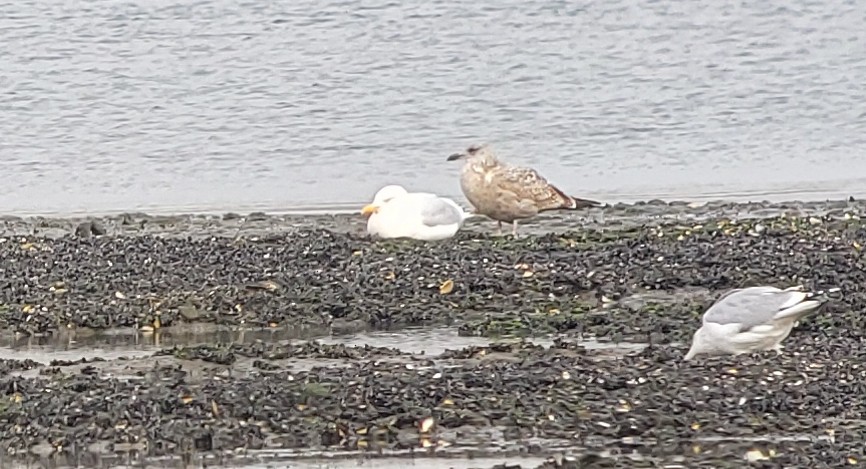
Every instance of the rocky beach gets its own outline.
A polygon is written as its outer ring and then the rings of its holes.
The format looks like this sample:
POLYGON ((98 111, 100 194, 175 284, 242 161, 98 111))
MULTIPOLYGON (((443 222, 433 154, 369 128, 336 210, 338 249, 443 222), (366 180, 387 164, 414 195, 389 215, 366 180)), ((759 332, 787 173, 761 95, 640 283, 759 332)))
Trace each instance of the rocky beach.
POLYGON ((336 467, 345 459, 381 467, 394 458, 423 459, 418 467, 483 469, 649 467, 847 467, 861 465, 866 437, 866 370, 864 344, 866 284, 862 246, 866 241, 866 203, 847 200, 815 203, 669 203, 657 201, 539 217, 521 227, 521 238, 494 236, 495 222, 474 219, 452 240, 431 243, 368 239, 359 215, 304 215, 238 214, 167 216, 134 213, 82 219, 0 217, 0 381, 0 464, 4 467, 109 467, 120 463, 148 467, 336 467), (681 361, 704 310, 726 289, 759 284, 840 290, 826 307, 794 328, 782 351, 681 361))

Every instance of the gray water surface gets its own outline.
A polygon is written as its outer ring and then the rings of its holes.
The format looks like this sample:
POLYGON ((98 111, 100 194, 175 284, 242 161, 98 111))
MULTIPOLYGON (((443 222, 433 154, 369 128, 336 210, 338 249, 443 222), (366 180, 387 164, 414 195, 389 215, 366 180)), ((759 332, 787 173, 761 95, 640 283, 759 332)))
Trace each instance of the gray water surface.
POLYGON ((447 155, 474 142, 490 142, 511 162, 532 165, 567 191, 612 202, 654 197, 779 199, 866 196, 866 80, 866 3, 854 0, 696 1, 618 0, 569 2, 560 0, 434 1, 336 0, 262 2, 235 0, 85 0, 81 1, 17 0, 0 3, 0 213, 99 213, 119 211, 285 210, 304 208, 354 208, 383 184, 398 182, 412 189, 459 196, 456 165, 444 162, 447 155))

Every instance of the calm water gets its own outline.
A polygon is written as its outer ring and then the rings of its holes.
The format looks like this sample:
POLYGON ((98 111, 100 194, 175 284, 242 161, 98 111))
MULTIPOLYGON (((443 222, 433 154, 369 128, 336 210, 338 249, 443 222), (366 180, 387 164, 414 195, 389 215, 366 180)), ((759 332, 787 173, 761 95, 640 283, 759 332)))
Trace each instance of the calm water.
MULTIPOLYGON (((43 363, 59 360, 74 361, 96 357, 113 360, 123 357, 134 358, 147 357, 160 350, 177 346, 193 346, 203 344, 247 344, 263 341, 297 340, 297 334, 292 331, 280 331, 260 330, 238 331, 216 329, 196 332, 175 330, 156 334, 127 333, 103 334, 77 337, 63 334, 47 337, 0 337, 0 359, 24 360, 29 359, 43 363)), ((329 337, 312 337, 300 340, 312 340, 327 344, 342 344, 355 347, 371 346, 396 348, 404 352, 434 357, 448 350, 457 350, 474 346, 487 346, 494 342, 520 340, 516 338, 491 339, 479 337, 459 337, 455 328, 413 328, 399 332, 371 332, 329 337)), ((646 348, 646 343, 598 341, 590 337, 583 337, 576 341, 588 350, 607 352, 613 356, 622 355, 646 348)), ((553 343, 552 339, 541 337, 526 338, 525 340, 549 348, 553 343)))
POLYGON ((679 198, 734 196, 756 199, 824 198, 866 194, 866 3, 859 1, 699 1, 615 0, 572 2, 561 0, 308 1, 46 0, 0 1, 0 213, 64 213, 121 211, 282 210, 304 207, 354 207, 386 183, 399 182, 411 188, 458 196, 457 166, 444 161, 447 155, 474 142, 488 141, 512 162, 533 165, 569 192, 611 201, 656 197, 679 198))

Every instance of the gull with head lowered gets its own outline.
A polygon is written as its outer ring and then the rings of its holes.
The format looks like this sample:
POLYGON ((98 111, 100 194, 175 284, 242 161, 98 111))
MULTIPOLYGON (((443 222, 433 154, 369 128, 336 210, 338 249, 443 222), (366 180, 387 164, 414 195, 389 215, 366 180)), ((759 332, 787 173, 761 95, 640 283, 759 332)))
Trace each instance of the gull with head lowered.
POLYGON ((430 193, 410 193, 400 185, 389 185, 383 187, 375 194, 373 202, 362 208, 361 213, 368 218, 367 231, 372 236, 383 238, 409 238, 426 241, 435 241, 453 237, 463 225, 464 221, 472 216, 453 201, 430 193))
POLYGON ((704 314, 701 327, 694 334, 692 345, 684 359, 689 361, 698 355, 718 355, 747 353, 757 351, 774 350, 781 354, 781 343, 790 333, 796 322, 817 310, 827 302, 823 292, 804 292, 802 286, 792 287, 783 290, 772 286, 757 286, 731 290, 718 299, 704 314))
POLYGON ((541 212, 560 209, 572 210, 603 206, 599 202, 570 196, 549 182, 534 169, 510 165, 499 160, 487 145, 470 146, 465 152, 451 154, 447 161, 464 160, 465 164, 461 172, 460 185, 465 196, 474 207, 477 214, 484 215, 498 222, 500 235, 502 230, 502 222, 512 223, 512 233, 516 238, 518 220, 534 217, 541 212))

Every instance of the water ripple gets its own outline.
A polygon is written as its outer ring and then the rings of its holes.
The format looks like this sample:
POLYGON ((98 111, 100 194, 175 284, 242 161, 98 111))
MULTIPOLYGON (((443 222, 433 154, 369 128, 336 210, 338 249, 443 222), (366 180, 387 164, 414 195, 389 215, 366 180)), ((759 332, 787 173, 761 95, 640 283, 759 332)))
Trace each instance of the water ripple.
POLYGON ((670 2, 619 0, 573 5, 560 1, 472 3, 444 0, 423 3, 374 0, 266 3, 228 0, 86 1, 75 4, 28 0, 2 3, 0 73, 0 212, 29 213, 169 209, 179 206, 231 210, 348 203, 365 200, 382 184, 398 181, 414 188, 458 196, 457 169, 443 158, 471 142, 490 141, 511 161, 534 165, 569 192, 610 201, 658 196, 693 197, 708 193, 833 197, 866 194, 866 125, 861 107, 866 73, 866 4, 844 0, 780 2, 670 2))

